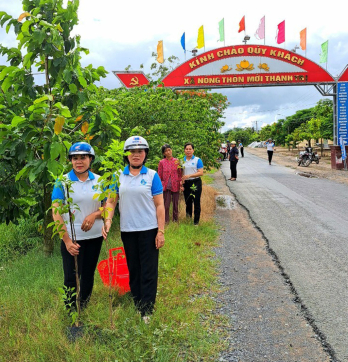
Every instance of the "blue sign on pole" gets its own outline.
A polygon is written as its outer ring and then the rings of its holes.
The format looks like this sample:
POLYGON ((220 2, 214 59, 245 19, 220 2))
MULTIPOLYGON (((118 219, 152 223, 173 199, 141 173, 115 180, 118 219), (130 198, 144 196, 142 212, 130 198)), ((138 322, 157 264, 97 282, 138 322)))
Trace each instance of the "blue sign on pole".
MULTIPOLYGON (((347 119, 348 101, 348 82, 339 82, 337 92, 337 136, 338 144, 344 148, 344 145, 348 144, 348 128, 347 124, 348 118, 347 119)), ((343 156, 343 150, 342 153, 343 156)))
POLYGON ((346 152, 345 148, 346 140, 345 142, 341 136, 339 140, 340 142, 340 144, 342 156, 342 160, 345 161, 346 159, 346 152))

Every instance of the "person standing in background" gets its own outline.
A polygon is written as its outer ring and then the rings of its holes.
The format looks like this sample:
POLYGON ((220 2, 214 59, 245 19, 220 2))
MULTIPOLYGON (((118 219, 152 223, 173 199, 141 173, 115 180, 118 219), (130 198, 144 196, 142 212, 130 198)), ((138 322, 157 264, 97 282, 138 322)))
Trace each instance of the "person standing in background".
POLYGON ((238 149, 236 146, 236 142, 234 141, 231 142, 231 147, 229 155, 230 164, 231 174, 231 178, 228 180, 232 181, 236 181, 237 175, 237 165, 239 157, 238 158, 239 153, 238 149))
POLYGON ((162 146, 162 153, 164 158, 159 162, 158 170, 158 174, 162 182, 163 189, 163 193, 165 212, 165 224, 169 223, 169 215, 171 199, 173 203, 173 221, 177 223, 179 214, 178 210, 179 200, 180 185, 182 173, 181 169, 179 166, 179 159, 172 157, 172 150, 170 145, 166 144, 162 146))
POLYGON ((184 195, 186 206, 186 216, 192 219, 192 204, 194 204, 194 225, 198 226, 200 218, 201 208, 200 202, 202 191, 202 183, 201 176, 203 176, 203 163, 201 159, 193 155, 194 151, 194 145, 191 143, 186 143, 184 146, 184 150, 185 154, 183 168, 183 175, 182 179, 184 190, 184 195), (193 184, 195 186, 193 190, 192 188, 193 184))
POLYGON ((241 141, 239 141, 239 148, 241 155, 241 157, 244 157, 244 149, 243 145, 241 141))
POLYGON ((271 165, 272 157, 273 157, 273 153, 275 150, 275 144, 270 137, 267 142, 263 143, 266 145, 267 149, 269 165, 271 165))

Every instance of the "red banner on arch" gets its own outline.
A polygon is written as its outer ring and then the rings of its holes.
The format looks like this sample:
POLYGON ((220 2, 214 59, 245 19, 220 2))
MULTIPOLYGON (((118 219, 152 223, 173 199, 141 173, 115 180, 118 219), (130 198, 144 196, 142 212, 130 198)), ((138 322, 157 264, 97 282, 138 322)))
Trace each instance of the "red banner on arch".
MULTIPOLYGON (((324 68, 310 60, 296 53, 281 48, 263 45, 235 45, 214 49, 193 57, 176 68, 162 80, 163 86, 177 89, 196 88, 215 88, 248 87, 278 85, 289 85, 332 84, 336 81, 324 68)), ((142 72, 114 72, 127 88, 148 84, 148 80, 142 72)))
POLYGON ((131 88, 138 87, 144 85, 148 85, 149 81, 143 72, 138 72, 118 71, 113 71, 113 72, 118 78, 121 82, 126 88, 131 88))

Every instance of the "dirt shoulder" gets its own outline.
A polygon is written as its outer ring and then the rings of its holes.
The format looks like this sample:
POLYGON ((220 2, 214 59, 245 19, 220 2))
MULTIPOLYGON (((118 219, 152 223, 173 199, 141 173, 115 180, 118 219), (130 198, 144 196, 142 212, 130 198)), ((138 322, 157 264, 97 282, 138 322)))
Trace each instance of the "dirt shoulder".
MULTIPOLYGON (((324 178, 344 184, 348 184, 348 172, 344 170, 335 170, 331 169, 330 151, 325 151, 318 165, 313 163, 307 167, 302 167, 297 165, 296 158, 298 155, 298 151, 290 151, 286 148, 280 147, 276 147, 276 151, 274 152, 272 162, 288 167, 295 169, 297 172, 306 173, 310 176, 314 176, 324 178)), ((246 152, 267 160, 267 152, 265 148, 248 148, 244 148, 246 152)))
POLYGON ((255 227, 247 212, 236 200, 228 186, 222 172, 219 171, 213 175, 214 181, 213 187, 219 192, 215 216, 220 229, 220 235, 219 246, 215 250, 219 263, 221 291, 217 297, 218 313, 226 316, 230 322, 229 337, 230 348, 221 354, 218 361, 243 362, 322 362, 334 361, 330 357, 330 352, 325 349, 320 338, 303 311, 300 304, 296 302, 296 295, 286 281, 276 256, 271 253, 262 232, 255 227))

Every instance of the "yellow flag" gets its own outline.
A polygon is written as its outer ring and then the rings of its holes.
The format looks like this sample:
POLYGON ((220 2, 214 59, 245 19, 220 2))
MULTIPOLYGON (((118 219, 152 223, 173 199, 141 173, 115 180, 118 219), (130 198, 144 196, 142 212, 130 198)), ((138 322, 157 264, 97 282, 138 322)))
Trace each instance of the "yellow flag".
POLYGON ((204 39, 204 32, 203 25, 199 28, 198 33, 197 44, 197 48, 199 49, 205 46, 204 39))
POLYGON ((163 45, 163 41, 159 41, 157 47, 157 60, 159 63, 163 63, 164 62, 163 45))

